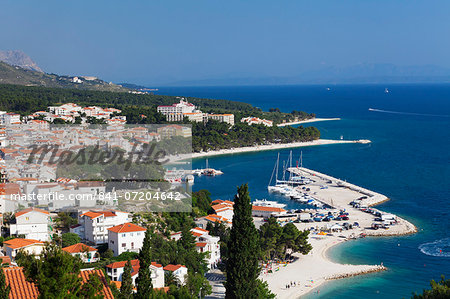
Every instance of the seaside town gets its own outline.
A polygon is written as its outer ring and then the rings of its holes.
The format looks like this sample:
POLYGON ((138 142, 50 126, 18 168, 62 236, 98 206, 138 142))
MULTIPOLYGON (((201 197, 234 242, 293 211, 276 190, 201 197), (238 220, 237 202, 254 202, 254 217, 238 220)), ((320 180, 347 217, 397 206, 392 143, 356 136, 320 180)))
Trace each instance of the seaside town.
POLYGON ((0 65, 0 299, 292 299, 377 299, 381 298, 450 299, 450 183, 450 104, 450 76, 449 1, 288 1, 281 4, 270 1, 138 1, 129 2, 69 1, 39 2, 3 1, 0 11, 1 40, 0 65))
MULTIPOLYGON (((152 132, 142 126, 126 127, 126 117, 120 115, 121 111, 114 108, 82 107, 72 103, 48 107, 48 111, 38 111, 22 118, 14 113, 0 112, 2 128, 0 137, 2 157, 0 163, 2 176, 0 202, 2 222, 3 252, 3 263, 12 265, 14 270, 6 271, 6 279, 12 279, 22 268, 14 268, 16 257, 21 250, 38 257, 43 252, 47 242, 51 242, 68 234, 75 236, 78 242, 62 248, 62 250, 80 258, 85 265, 98 264, 102 259, 99 249, 108 249, 114 258, 129 253, 139 253, 143 246, 146 229, 143 223, 133 221, 133 211, 118 210, 118 201, 110 196, 97 197, 101 194, 108 194, 104 183, 57 176, 57 167, 49 162, 49 156, 39 163, 27 163, 31 152, 29 145, 59 145, 58 150, 76 150, 88 146, 98 146, 106 148, 119 148, 126 151, 141 150, 147 144, 178 136, 186 138, 191 136, 190 128, 172 124, 159 126, 152 132), (55 226, 62 214, 71 216, 77 222, 64 230, 55 226), (89 130, 86 126, 93 118, 107 124, 106 130, 89 130), (70 127, 50 128, 57 118, 69 123, 78 123, 81 127, 75 129, 70 127), (52 193, 62 194, 64 200, 54 200, 47 196, 52 193), (69 199, 73 193, 75 200, 69 199)), ((282 226, 292 222, 298 230, 310 232, 309 241, 312 245, 313 251, 303 258, 296 253, 286 262, 270 260, 262 264, 261 279, 266 281, 278 298, 289 298, 303 294, 327 280, 387 269, 382 265, 353 266, 345 265, 327 265, 328 270, 312 280, 292 282, 283 288, 287 276, 310 263, 332 263, 319 258, 326 248, 340 242, 372 235, 388 235, 407 234, 415 232, 415 227, 404 219, 371 207, 387 200, 385 196, 305 168, 301 166, 292 167, 292 153, 284 165, 291 164, 290 168, 284 169, 283 180, 278 179, 279 160, 277 160, 271 180, 276 183, 268 186, 268 191, 276 193, 311 207, 310 209, 286 210, 285 204, 264 200, 253 200, 251 216, 257 229, 273 220, 282 226)), ((205 262, 212 273, 217 274, 217 268, 221 261, 220 237, 210 235, 208 228, 218 225, 231 229, 234 212, 234 201, 217 199, 211 202, 210 214, 195 219, 196 227, 189 230, 195 240, 195 248, 200 253, 206 253, 205 262)), ((181 121, 185 116, 192 121, 203 122, 213 119, 234 125, 233 114, 205 114, 183 99, 179 103, 156 108, 170 121, 181 121)), ((163 264, 156 259, 149 264, 154 289, 169 290, 164 278, 170 271, 181 286, 186 283, 188 269, 185 265, 163 264)), ((90 269, 102 278, 104 274, 120 289, 123 275, 127 261, 121 260, 104 265, 104 272, 90 269)), ((241 118, 242 123, 272 126, 272 122, 254 117, 241 118)), ((140 265, 138 258, 130 261, 132 269, 131 275, 133 286, 139 274, 140 265)), ((181 231, 170 232, 167 240, 180 241, 182 237, 181 231)), ((37 292, 27 280, 10 286, 26 285, 32 292, 37 292)), ((218 171, 207 167, 203 170, 196 170, 200 175, 218 171)), ((215 292, 223 292, 223 285, 213 287, 215 292)), ((105 284, 105 294, 109 292, 109 285, 105 284)))

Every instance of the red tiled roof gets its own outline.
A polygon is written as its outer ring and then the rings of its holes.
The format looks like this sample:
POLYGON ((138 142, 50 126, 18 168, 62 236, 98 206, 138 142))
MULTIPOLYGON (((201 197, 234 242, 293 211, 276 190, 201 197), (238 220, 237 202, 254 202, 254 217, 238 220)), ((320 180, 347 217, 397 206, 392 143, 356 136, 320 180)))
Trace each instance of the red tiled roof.
POLYGON ((252 210, 260 211, 277 212, 284 212, 287 211, 281 208, 272 207, 258 206, 253 205, 252 208, 252 210))
POLYGON ((142 231, 146 231, 146 228, 142 227, 132 223, 125 223, 107 229, 109 230, 109 231, 117 233, 135 232, 142 231))
POLYGON ((196 227, 192 230, 204 231, 203 232, 209 233, 209 231, 201 228, 200 227, 196 227))
POLYGON ((12 299, 32 299, 37 298, 39 294, 37 288, 35 284, 27 281, 23 272, 22 268, 18 267, 10 267, 8 268, 3 268, 5 276, 5 284, 10 286, 11 290, 9 296, 12 299))
MULTIPOLYGON (((106 267, 113 269, 119 268, 123 268, 127 262, 128 261, 118 261, 120 262, 115 262, 108 265, 106 267)), ((139 266, 139 260, 137 259, 133 259, 135 260, 130 260, 132 267, 137 266, 139 266)))
POLYGON ((85 244, 81 243, 78 243, 76 244, 62 248, 62 250, 63 250, 69 253, 78 253, 87 251, 91 252, 92 251, 97 251, 97 249, 89 246, 85 244))
POLYGON ((164 270, 173 272, 174 271, 178 270, 179 268, 183 267, 187 268, 183 265, 178 264, 178 265, 169 264, 163 268, 164 270))
POLYGON ((92 219, 95 218, 96 218, 102 215, 105 217, 112 217, 116 216, 116 215, 115 211, 110 210, 106 211, 90 211, 86 212, 80 216, 87 216, 92 219))
POLYGON ((205 242, 197 242, 196 245, 196 247, 204 247, 208 244, 205 242))
POLYGON ((103 285, 102 292, 105 299, 114 299, 114 297, 105 277, 103 271, 100 269, 97 269, 93 270, 81 270, 80 275, 82 279, 82 283, 85 283, 89 281, 91 275, 95 275, 99 276, 100 280, 101 281, 103 285))
POLYGON ((15 214, 16 217, 18 217, 27 213, 34 211, 46 214, 48 215, 49 213, 48 211, 37 208, 32 207, 18 212, 16 213, 15 214))
MULTIPOLYGON (((12 299, 34 299, 39 297, 39 293, 37 288, 34 283, 28 282, 21 267, 9 267, 3 269, 5 276, 5 283, 10 286, 10 292, 9 297, 12 299)), ((110 299, 114 299, 114 297, 102 270, 99 269, 95 270, 81 270, 80 275, 83 284, 89 281, 91 275, 98 275, 103 285, 102 291, 103 298, 110 299)))
POLYGON ((15 238, 5 241, 4 240, 4 245, 13 249, 17 249, 21 248, 35 244, 44 244, 44 242, 37 240, 31 239, 15 238))

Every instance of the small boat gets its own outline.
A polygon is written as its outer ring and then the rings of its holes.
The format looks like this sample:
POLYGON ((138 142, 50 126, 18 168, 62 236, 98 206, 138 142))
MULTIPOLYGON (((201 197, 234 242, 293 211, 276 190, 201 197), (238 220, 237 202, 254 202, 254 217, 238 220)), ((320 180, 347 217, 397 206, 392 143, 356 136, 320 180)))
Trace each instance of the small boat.
POLYGON ((256 199, 256 200, 252 202, 252 205, 257 206, 270 207, 279 208, 283 208, 287 205, 285 204, 279 203, 275 201, 269 201, 265 199, 259 200, 256 199))
POLYGON ((388 93, 390 92, 388 88, 385 88, 385 91, 383 92, 388 93))

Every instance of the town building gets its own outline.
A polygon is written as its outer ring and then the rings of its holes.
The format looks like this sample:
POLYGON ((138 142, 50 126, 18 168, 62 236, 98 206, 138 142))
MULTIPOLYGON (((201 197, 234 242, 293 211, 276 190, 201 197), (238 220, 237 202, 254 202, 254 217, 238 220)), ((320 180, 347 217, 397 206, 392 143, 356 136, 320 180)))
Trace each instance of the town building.
POLYGON ((285 209, 281 208, 273 207, 259 206, 253 205, 252 208, 252 216, 255 217, 264 217, 262 218, 267 219, 270 217, 274 216, 278 216, 286 214, 287 212, 285 209))
POLYGON ((216 120, 216 121, 228 123, 228 124, 233 125, 235 124, 234 118, 234 114, 204 114, 204 120, 206 117, 206 120, 216 120))
POLYGON ((266 126, 271 127, 273 126, 273 121, 264 119, 262 119, 255 117, 244 117, 246 118, 242 118, 241 121, 242 123, 246 123, 249 125, 257 124, 261 124, 266 126))
POLYGON ((129 213, 115 210, 91 210, 93 211, 88 211, 82 214, 78 217, 79 223, 82 227, 78 229, 78 233, 82 236, 82 239, 92 243, 96 245, 104 243, 108 243, 108 229, 113 227, 119 224, 122 224, 130 221, 129 213))
POLYGON ((160 126, 162 127, 157 128, 157 132, 161 137, 162 139, 166 139, 171 138, 175 136, 179 136, 187 138, 192 136, 192 131, 190 127, 186 126, 177 125, 173 124, 175 125, 160 126))
POLYGON ((42 253, 45 247, 44 242, 38 240, 30 239, 19 238, 15 238, 3 242, 3 250, 5 255, 10 257, 13 262, 18 252, 22 250, 28 254, 36 256, 42 253))
MULTIPOLYGON (((219 242, 221 238, 209 235, 209 231, 201 228, 197 227, 192 229, 191 228, 191 232, 194 236, 196 240, 196 247, 197 251, 202 253, 207 252, 209 253, 206 259, 209 268, 215 268, 220 261, 221 257, 220 256, 220 246, 219 242)), ((171 234, 171 239, 176 240, 181 239, 181 232, 176 232, 171 234)))
POLYGON ((50 240, 50 231, 51 219, 48 211, 32 207, 15 213, 15 223, 10 224, 10 234, 17 236, 23 236, 27 239, 35 239, 41 241, 46 241, 50 240))
POLYGON ((74 257, 78 256, 85 263, 92 263, 100 261, 100 257, 97 249, 82 243, 78 243, 73 245, 62 248, 62 250, 63 250, 69 253, 74 257))
POLYGON ((114 256, 117 256, 124 252, 139 252, 139 251, 143 245, 143 242, 145 235, 146 228, 145 228, 129 222, 122 224, 109 228, 108 229, 108 247, 114 252, 114 256))
POLYGON ((0 111, 0 125, 4 125, 7 126, 17 124, 21 124, 21 121, 20 114, 14 113, 9 113, 2 111, 0 111))
POLYGON ((181 98, 179 103, 177 103, 170 105, 161 105, 157 107, 157 112, 158 112, 166 116, 166 120, 169 121, 182 121, 185 116, 190 117, 184 114, 189 113, 200 112, 202 111, 196 110, 196 106, 191 103, 190 103, 183 98, 181 98))
MULTIPOLYGON (((163 288, 165 283, 163 266, 155 262, 151 262, 150 269, 151 277, 153 288, 163 288)), ((106 273, 112 281, 122 281, 122 278, 127 261, 121 261, 119 262, 115 262, 110 264, 106 266, 106 273)), ((140 265, 139 260, 135 259, 130 261, 132 267, 132 271, 131 275, 133 284, 135 285, 136 279, 138 276, 140 265)))
POLYGON ((172 273, 175 278, 179 284, 180 285, 184 285, 187 278, 188 272, 188 270, 186 266, 178 264, 179 265, 175 265, 169 264, 163 268, 166 273, 172 273))

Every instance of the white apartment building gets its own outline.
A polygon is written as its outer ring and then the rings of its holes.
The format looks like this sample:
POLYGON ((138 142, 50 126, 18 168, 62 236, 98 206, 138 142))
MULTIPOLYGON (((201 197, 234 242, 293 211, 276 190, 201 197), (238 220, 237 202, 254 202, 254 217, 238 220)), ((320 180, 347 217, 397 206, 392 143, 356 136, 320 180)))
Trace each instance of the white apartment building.
POLYGON ((78 243, 73 245, 62 248, 62 250, 63 250, 69 253, 74 257, 78 256, 85 263, 92 263, 96 262, 100 260, 100 257, 96 248, 94 248, 82 243, 78 243))
POLYGON ((82 109, 83 108, 73 103, 67 103, 60 106, 52 106, 48 107, 49 111, 54 114, 59 116, 68 115, 78 115, 78 113, 80 113, 82 109))
POLYGON ((206 119, 209 120, 215 120, 220 122, 224 122, 230 124, 230 125, 234 125, 234 114, 204 114, 204 118, 206 115, 206 119))
POLYGON ((179 265, 175 265, 169 264, 163 268, 165 272, 167 272, 172 273, 180 285, 184 285, 185 284, 188 273, 188 270, 186 266, 178 264, 179 265))
POLYGON ((12 261, 14 260, 18 252, 22 250, 28 254, 37 256, 37 255, 41 254, 45 247, 44 242, 38 240, 30 239, 16 238, 4 242, 3 247, 4 255, 9 256, 12 261))
POLYGON ((262 217, 265 219, 266 219, 272 216, 277 216, 286 214, 287 212, 285 209, 273 207, 259 206, 253 205, 252 208, 252 216, 255 217, 262 217))
POLYGON ((139 252, 143 244, 146 228, 137 225, 129 222, 122 224, 109 228, 108 229, 108 247, 114 252, 114 256, 117 256, 124 252, 139 252))
POLYGON ((189 121, 198 122, 202 122, 203 120, 203 113, 200 111, 198 112, 183 113, 183 117, 187 117, 189 121))
POLYGON ((26 239, 33 239, 41 241, 46 241, 50 240, 50 236, 49 227, 51 223, 51 219, 48 211, 36 208, 29 208, 15 213, 15 223, 10 225, 10 234, 18 236, 20 235, 24 235, 26 239))
POLYGON ((103 211, 89 211, 84 213, 79 216, 79 223, 81 226, 78 231, 80 235, 85 236, 81 239, 84 239, 97 245, 97 244, 108 243, 108 229, 120 224, 126 223, 130 221, 129 213, 120 211, 112 210, 105 210, 103 211))
POLYGON ((161 105, 157 107, 157 111, 166 116, 166 120, 169 121, 182 121, 186 113, 200 112, 201 114, 201 111, 196 110, 196 106, 184 100, 184 98, 181 98, 179 103, 176 103, 172 105, 161 105))
POLYGON ((227 219, 233 219, 234 211, 233 205, 232 204, 222 203, 220 204, 212 205, 212 209, 214 210, 216 215, 223 217, 227 219))
POLYGON ((21 122, 20 115, 15 113, 7 113, 3 111, 1 111, 0 114, 0 125, 5 125, 20 124, 21 122))
POLYGON ((49 129, 49 123, 47 121, 41 120, 36 120, 32 119, 34 120, 29 120, 27 123, 31 128, 41 130, 45 130, 49 129))
MULTIPOLYGON (((150 267, 151 277, 153 288, 160 288, 164 287, 165 282, 164 277, 164 273, 163 266, 157 263, 152 262, 150 267)), ((118 262, 115 262, 106 266, 106 272, 112 281, 122 281, 122 277, 124 270, 125 265, 128 261, 122 261, 118 262)), ((135 281, 138 276, 140 265, 139 260, 135 259, 130 261, 132 267, 132 271, 131 275, 132 277, 133 285, 135 285, 135 281)))
MULTIPOLYGON (((216 267, 219 262, 221 258, 220 253, 220 246, 219 242, 221 238, 209 235, 209 231, 198 227, 191 229, 191 233, 193 234, 196 239, 196 248, 198 252, 207 252, 209 253, 206 258, 209 269, 216 267)), ((171 235, 171 239, 175 240, 179 240, 181 237, 181 232, 177 232, 172 234, 171 235)))

